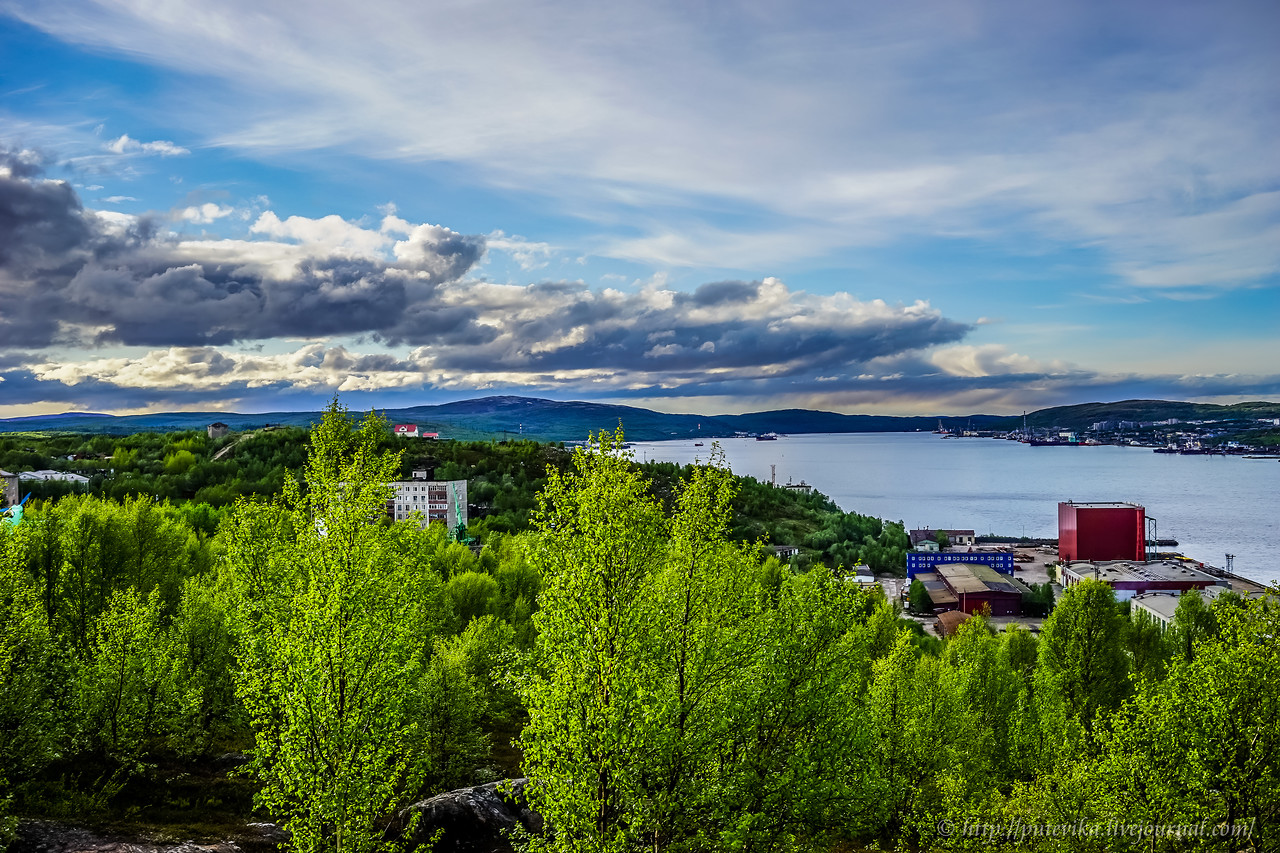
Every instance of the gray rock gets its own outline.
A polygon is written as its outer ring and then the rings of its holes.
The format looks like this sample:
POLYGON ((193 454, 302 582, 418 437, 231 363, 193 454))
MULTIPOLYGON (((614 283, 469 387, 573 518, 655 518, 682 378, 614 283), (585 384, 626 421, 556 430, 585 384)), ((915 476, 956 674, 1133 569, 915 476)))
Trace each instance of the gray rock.
POLYGON ((274 823, 261 822, 246 824, 247 831, 256 837, 275 845, 283 844, 291 839, 290 833, 274 823))
POLYGON ((402 837, 413 814, 421 814, 420 821, 409 839, 413 844, 426 843, 440 831, 440 837, 433 848, 433 853, 511 853, 514 849, 509 840, 511 833, 520 830, 536 834, 543 830, 542 818, 530 809, 524 794, 528 779, 521 778, 447 792, 414 804, 401 812, 388 830, 388 837, 402 837))

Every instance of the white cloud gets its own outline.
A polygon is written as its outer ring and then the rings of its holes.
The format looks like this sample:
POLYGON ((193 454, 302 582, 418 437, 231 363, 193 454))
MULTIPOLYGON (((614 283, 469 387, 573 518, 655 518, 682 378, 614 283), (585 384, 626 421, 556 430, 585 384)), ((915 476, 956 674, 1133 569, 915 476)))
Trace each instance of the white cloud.
POLYGON ((134 153, 151 154, 168 157, 191 154, 189 150, 168 141, 160 140, 149 142, 143 142, 133 139, 125 134, 105 145, 106 150, 116 154, 129 154, 134 153))
POLYGON ((508 235, 498 229, 486 235, 486 247, 489 252, 499 251, 510 255, 522 269, 527 271, 546 267, 553 252, 551 245, 545 242, 530 241, 517 235, 508 235))
POLYGON ((197 224, 208 224, 230 215, 235 211, 233 207, 212 203, 207 203, 197 206, 189 206, 178 213, 178 219, 197 224))
POLYGON ((959 345, 935 349, 930 354, 928 360, 949 375, 976 378, 1011 374, 1038 375, 1060 374, 1068 372, 1070 368, 1063 361, 1041 362, 1026 356, 1011 352, 1003 345, 959 345))

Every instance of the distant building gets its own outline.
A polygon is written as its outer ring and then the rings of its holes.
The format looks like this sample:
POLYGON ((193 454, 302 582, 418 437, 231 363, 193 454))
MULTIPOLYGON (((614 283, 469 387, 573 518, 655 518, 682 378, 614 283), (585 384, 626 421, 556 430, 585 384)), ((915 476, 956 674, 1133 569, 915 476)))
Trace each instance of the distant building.
POLYGON ((1015 565, 1014 554, 1007 552, 990 552, 986 551, 968 552, 949 552, 933 553, 914 551, 906 553, 907 578, 914 578, 919 572, 934 572, 938 565, 950 563, 973 563, 986 565, 1003 575, 1013 575, 1015 565))
POLYGON ((959 627, 971 618, 969 614, 953 610, 949 610, 943 612, 938 615, 935 623, 935 627, 940 636, 948 637, 954 635, 958 631, 959 627))
POLYGON ((909 536, 912 547, 918 547, 923 544, 931 541, 936 543, 939 535, 945 535, 949 545, 973 545, 976 541, 975 530, 965 530, 933 529, 925 528, 910 531, 909 536))
POLYGON ((1125 600, 1153 592, 1184 592, 1191 589, 1203 590, 1215 586, 1229 587, 1227 581, 1204 572, 1187 563, 1171 561, 1144 562, 1140 561, 1111 561, 1107 562, 1083 562, 1063 563, 1061 567, 1061 583, 1064 588, 1074 585, 1086 579, 1096 579, 1112 586, 1118 600, 1125 600))
POLYGON ((223 437, 229 434, 231 428, 226 423, 220 422, 215 422, 207 426, 207 435, 209 439, 215 439, 223 437))
POLYGON ((11 506, 17 504, 19 500, 19 479, 18 475, 0 469, 0 483, 4 488, 0 491, 0 500, 3 500, 3 506, 11 506))
POLYGON ((788 560, 799 554, 800 548, 794 545, 776 545, 771 547, 775 556, 780 560, 788 560))
POLYGON ((414 438, 420 437, 418 425, 414 424, 395 424, 393 430, 395 435, 399 437, 414 438))
POLYGON ((1021 615, 1023 594, 1029 589, 1020 582, 997 572, 989 566, 978 563, 942 563, 937 566, 935 571, 920 573, 914 578, 924 585, 936 609, 959 611, 972 614, 988 608, 992 616, 1021 615))
MULTIPOLYGON (((1184 592, 1152 592, 1134 596, 1130 601, 1132 609, 1145 611, 1163 630, 1167 630, 1172 621, 1179 603, 1184 592)), ((1223 585, 1215 585, 1199 589, 1198 593, 1207 604, 1219 595, 1229 592, 1237 592, 1223 585)), ((1248 598, 1254 598, 1266 595, 1266 593, 1237 593, 1248 598)))
POLYGON ((467 493, 467 480, 439 481, 426 480, 426 470, 413 471, 412 479, 405 481, 397 481, 390 484, 395 490, 395 496, 388 503, 388 514, 398 521, 420 516, 424 524, 434 522, 445 523, 450 530, 468 524, 467 493))
POLYGON ((17 476, 19 480, 38 481, 64 481, 84 485, 90 482, 88 477, 72 472, 64 472, 49 470, 35 470, 37 471, 20 472, 17 476))
POLYGON ((1059 557, 1064 560, 1122 560, 1141 561, 1146 558, 1145 507, 1130 503, 1113 502, 1099 503, 1076 503, 1070 502, 1058 503, 1059 537, 1059 557))

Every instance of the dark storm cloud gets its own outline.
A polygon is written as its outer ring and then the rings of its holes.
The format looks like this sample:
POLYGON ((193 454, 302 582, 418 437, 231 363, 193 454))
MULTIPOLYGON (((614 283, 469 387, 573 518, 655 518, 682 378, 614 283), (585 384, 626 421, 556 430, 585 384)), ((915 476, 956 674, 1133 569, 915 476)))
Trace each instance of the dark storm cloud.
MULTIPOLYGON (((397 327, 413 302, 420 326, 423 303, 432 303, 435 286, 465 274, 483 256, 483 241, 441 229, 413 235, 403 245, 403 257, 395 262, 320 253, 299 257, 292 274, 281 277, 269 272, 271 260, 254 257, 262 244, 239 242, 240 258, 196 257, 179 241, 162 235, 153 220, 112 220, 85 209, 68 183, 42 179, 38 168, 9 151, 0 161, 0 228, 0 346, 40 347, 58 343, 191 346, 287 336, 314 337, 368 332, 403 338, 397 327), (92 339, 65 339, 74 325, 94 328, 92 339)), ((465 311, 453 311, 447 319, 452 334, 462 334, 473 320, 465 311)))
POLYGON ((40 180, 42 171, 38 162, 14 152, 0 150, 0 268, 57 266, 72 259, 67 255, 86 246, 91 238, 91 229, 86 215, 74 190, 66 183, 40 180))
POLYGON ((389 216, 373 231, 332 216, 317 220, 263 213, 250 231, 264 239, 186 241, 170 233, 163 219, 137 219, 87 210, 67 183, 44 179, 31 165, 11 158, 0 176, 0 217, 5 229, 0 257, 0 349, 124 345, 162 348, 143 357, 57 365, 29 363, 36 371, 10 377, 6 393, 61 384, 89 393, 99 386, 159 389, 190 383, 233 394, 244 388, 328 383, 372 388, 382 381, 480 387, 505 383, 551 388, 586 376, 609 387, 710 388, 750 382, 787 390, 797 384, 858 375, 869 362, 959 341, 971 327, 944 317, 924 303, 900 305, 791 291, 778 279, 711 282, 689 294, 652 287, 633 290, 593 289, 580 282, 541 282, 519 287, 464 279, 486 251, 483 241, 439 226, 417 225, 389 216), (359 355, 317 343, 294 362, 225 355, 213 347, 285 337, 318 341, 356 334, 388 346, 414 348, 408 360, 359 355))
POLYGON ((760 282, 719 282, 689 294, 643 292, 608 296, 581 286, 532 285, 526 288, 474 289, 470 303, 494 330, 490 340, 431 353, 432 366, 454 372, 526 371, 548 373, 587 369, 617 373, 659 373, 682 384, 714 381, 706 370, 727 371, 737 376, 783 377, 853 370, 873 359, 960 340, 971 327, 945 318, 926 306, 894 306, 794 293, 775 280, 760 282))
POLYGON ((703 284, 694 290, 693 297, 694 303, 700 306, 716 305, 728 302, 746 302, 755 297, 758 291, 758 283, 750 283, 738 281, 723 281, 703 284))

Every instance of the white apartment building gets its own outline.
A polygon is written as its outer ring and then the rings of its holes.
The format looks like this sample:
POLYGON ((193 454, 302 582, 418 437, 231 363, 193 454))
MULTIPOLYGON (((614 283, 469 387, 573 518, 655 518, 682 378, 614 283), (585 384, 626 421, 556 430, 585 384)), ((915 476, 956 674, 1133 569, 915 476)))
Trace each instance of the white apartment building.
POLYGON ((412 472, 412 479, 405 481, 397 481, 390 484, 396 492, 393 500, 388 502, 388 514, 398 521, 420 516, 422 524, 444 522, 451 531, 460 524, 465 526, 468 522, 467 509, 467 480, 439 481, 428 481, 424 470, 412 472))

